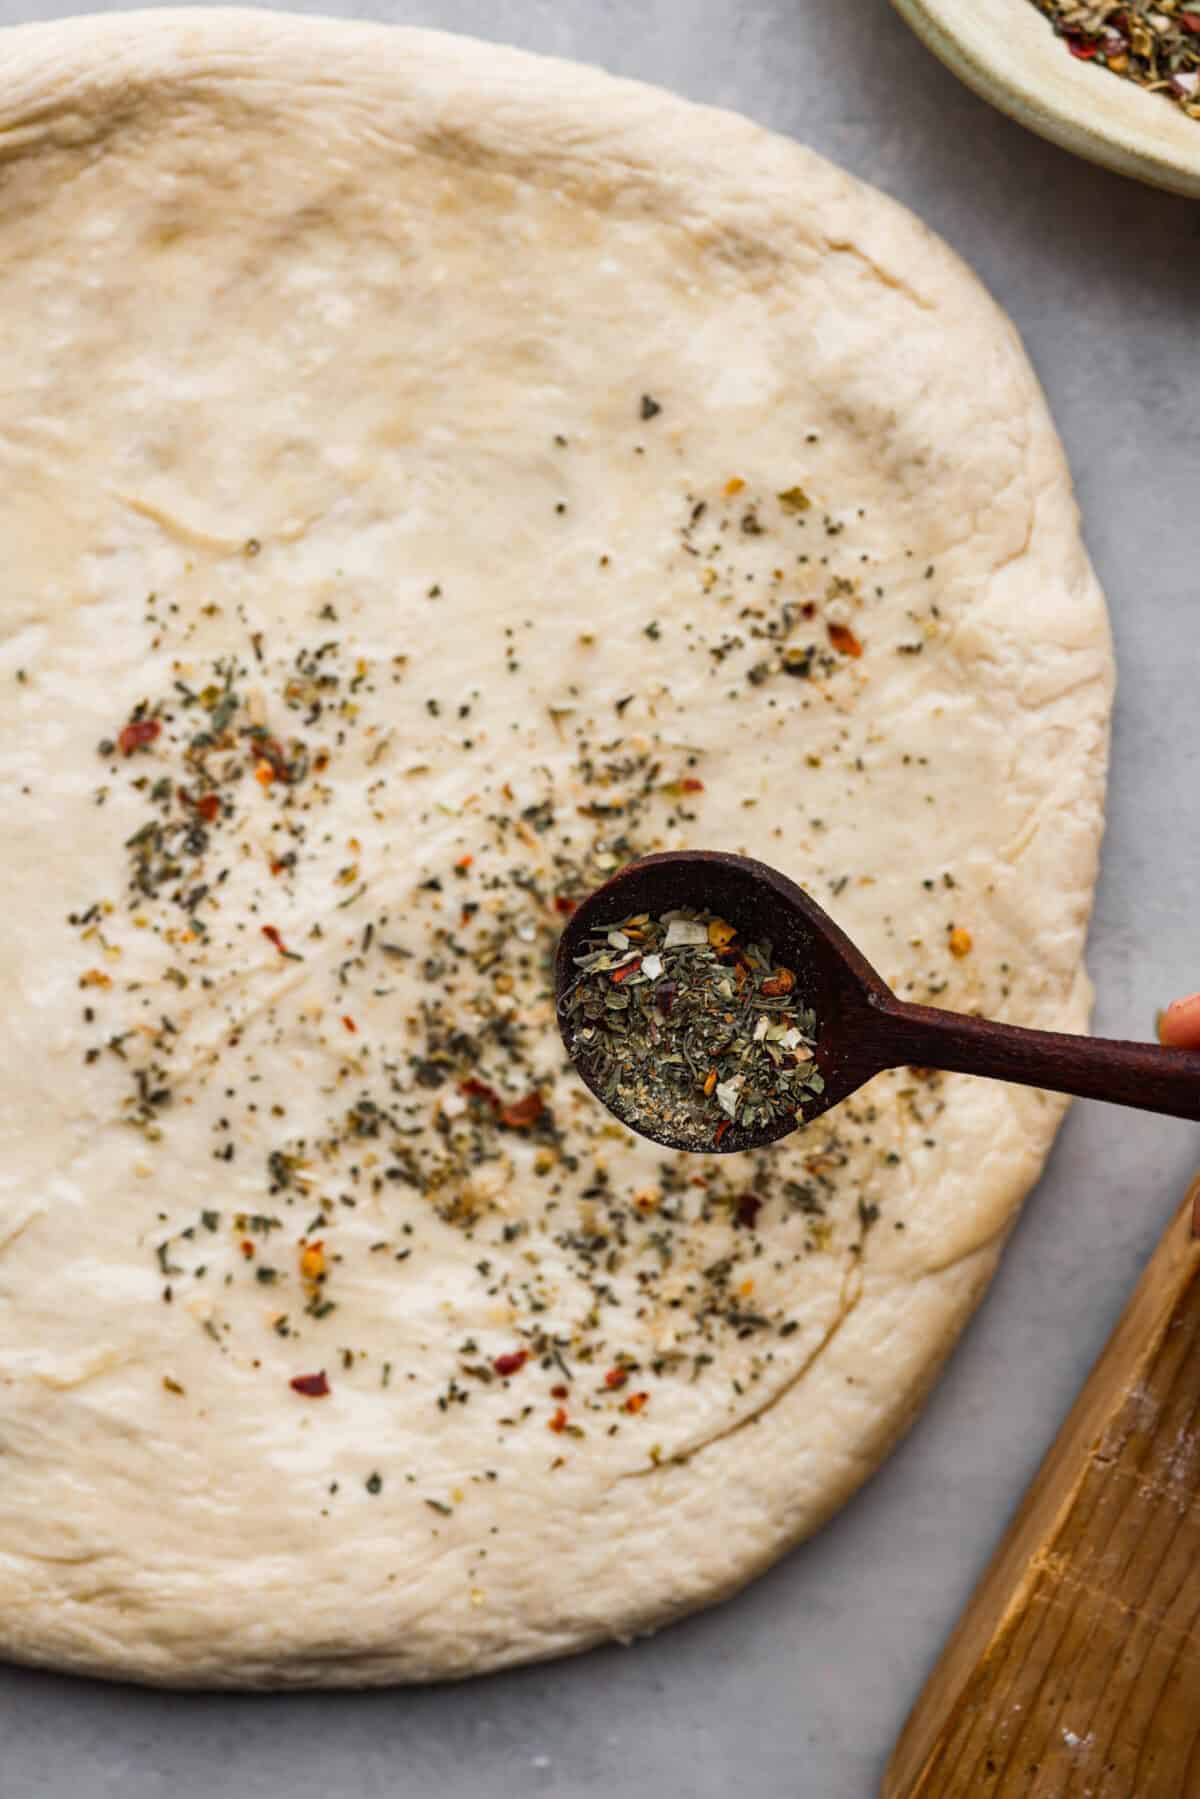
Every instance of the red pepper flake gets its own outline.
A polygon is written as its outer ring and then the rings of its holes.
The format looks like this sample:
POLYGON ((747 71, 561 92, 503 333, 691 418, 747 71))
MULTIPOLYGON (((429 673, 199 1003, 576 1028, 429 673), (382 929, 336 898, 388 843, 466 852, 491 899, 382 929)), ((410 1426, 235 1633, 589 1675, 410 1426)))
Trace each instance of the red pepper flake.
POLYGON ((244 1258, 248 1260, 253 1258, 255 1254, 255 1246, 252 1240, 248 1238, 243 1238, 240 1242, 240 1250, 244 1258))
POLYGON ((624 1402, 621 1409, 626 1412, 632 1414, 640 1413, 649 1401, 649 1392, 642 1391, 631 1394, 624 1402))
POLYGON ((561 1400, 566 1399, 569 1395, 569 1390, 567 1386, 563 1384, 559 1384, 552 1387, 550 1390, 551 1397, 561 1400))
POLYGON ((565 894, 559 894, 554 897, 554 910, 561 915, 568 916, 577 909, 579 901, 565 894))
POLYGON ((323 1239, 308 1244, 301 1240, 299 1261, 301 1275, 305 1280, 317 1283, 327 1274, 327 1267, 323 1239))
POLYGON ((157 739, 161 732, 161 721, 153 718, 131 719, 121 730, 117 739, 117 747, 127 758, 139 748, 146 747, 157 739))
POLYGON ((686 793, 696 793, 704 791, 704 783, 699 779, 692 777, 683 777, 679 784, 682 791, 686 793))
POLYGON ((612 984, 620 984, 628 979, 641 968, 641 958, 639 957, 620 968, 613 970, 610 977, 612 984))
POLYGON ((502 1377, 507 1377, 518 1373, 524 1366, 529 1358, 529 1352, 523 1349, 510 1352, 503 1353, 495 1358, 492 1365, 495 1372, 502 1377))
POLYGON ((755 1195, 747 1193, 738 1196, 735 1202, 735 1220, 737 1225, 753 1229, 764 1202, 755 1195))
POLYGON ((261 929, 262 935, 275 947, 278 952, 286 956, 288 952, 277 927, 273 925, 263 925, 261 929))
POLYGON ((270 737, 262 737, 255 740, 254 747, 260 759, 268 765, 271 776, 289 784, 293 779, 291 767, 288 762, 284 748, 277 739, 270 737))
POLYGON ((356 1034, 358 1027, 352 1018, 347 1015, 342 1015, 342 1022, 345 1028, 350 1032, 356 1034))
POLYGON ((605 1386, 610 1389, 615 1390, 624 1386, 628 1379, 628 1370, 620 1367, 615 1367, 608 1370, 604 1377, 605 1386))
POLYGON ((293 1390, 302 1396, 310 1398, 318 1398, 328 1396, 331 1391, 324 1370, 315 1374, 301 1375, 292 1378, 289 1384, 293 1390))
POLYGON ((469 869, 473 863, 474 859, 474 855, 468 853, 457 859, 454 865, 456 869, 465 870, 469 869))
POLYGON ((458 1091, 467 1098, 478 1098, 484 1100, 494 1109, 498 1109, 501 1103, 499 1094, 489 1085, 476 1077, 472 1076, 459 1081, 458 1091))
POLYGON ((1189 32, 1200 35, 1200 14, 1192 11, 1182 11, 1177 16, 1179 21, 1189 32))
POLYGON ((1068 34, 1064 34, 1066 43, 1072 55, 1081 60, 1091 60, 1096 56, 1099 46, 1095 41, 1089 43, 1086 39, 1068 34))
POLYGON ((499 1114, 499 1122, 507 1128, 522 1129, 533 1125, 540 1117, 544 1109, 544 1102, 540 1093, 535 1091, 517 1100, 505 1104, 494 1088, 476 1077, 472 1076, 459 1081, 459 1092, 467 1097, 482 1099, 499 1114))
POLYGON ((762 982, 760 993, 765 997, 778 997, 788 994, 794 988, 796 979, 794 972, 785 967, 779 967, 772 975, 762 982))
POLYGON ((540 1093, 534 1091, 520 1099, 504 1106, 500 1113, 500 1123, 507 1128, 519 1129, 530 1128, 541 1116, 544 1109, 544 1102, 540 1093))
POLYGON ((221 810, 221 802, 217 793, 206 793, 197 798, 192 795, 185 789, 181 787, 177 789, 177 796, 182 804, 195 810, 201 818, 210 823, 216 820, 221 810))
POLYGON ((559 1406, 548 1421, 548 1428, 557 1434, 561 1434, 567 1429, 568 1416, 565 1408, 559 1406))
POLYGON ((724 1137, 730 1128, 731 1122, 729 1119, 724 1119, 718 1125, 714 1134, 714 1147, 719 1146, 724 1137))
POLYGON ((828 623, 827 632, 831 646, 841 654, 858 659, 863 653, 863 645, 849 626, 839 623, 828 623))

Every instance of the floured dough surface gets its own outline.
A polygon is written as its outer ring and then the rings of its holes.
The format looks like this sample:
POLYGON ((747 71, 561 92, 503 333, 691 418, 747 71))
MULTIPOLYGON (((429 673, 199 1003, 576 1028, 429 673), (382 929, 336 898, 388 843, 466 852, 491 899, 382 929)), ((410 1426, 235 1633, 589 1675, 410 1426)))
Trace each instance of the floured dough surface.
POLYGON ((904 1070, 761 1158, 669 1157, 612 1124, 564 1066, 547 993, 551 949, 571 902, 631 854, 686 844, 746 852, 783 867, 826 903, 901 994, 1051 1027, 1083 1028, 1089 992, 1080 961, 1099 839, 1112 667, 1103 602, 1081 546, 1066 468, 1035 381, 1007 322, 947 249, 883 197, 748 123, 580 69, 442 36, 207 10, 17 29, 0 38, 0 502, 5 1102, 0 1127, 0 1648, 20 1659, 153 1681, 252 1685, 378 1682, 464 1674, 642 1631, 733 1590, 831 1513, 902 1430, 982 1288, 1062 1111, 1037 1093, 904 1070))

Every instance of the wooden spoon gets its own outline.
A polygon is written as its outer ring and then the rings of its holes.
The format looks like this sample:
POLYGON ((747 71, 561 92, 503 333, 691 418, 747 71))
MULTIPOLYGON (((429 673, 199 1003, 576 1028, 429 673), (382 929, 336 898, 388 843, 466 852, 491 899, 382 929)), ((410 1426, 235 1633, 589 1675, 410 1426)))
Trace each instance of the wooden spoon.
MULTIPOLYGON (((775 961, 796 973, 798 999, 817 1016, 815 1060, 825 1085, 821 1096, 806 1096, 802 1122, 789 1114, 748 1130, 735 1121, 714 1146, 721 1154, 760 1147, 781 1137, 847 1098, 882 1069, 909 1065, 973 1074, 1200 1121, 1200 1052, 1040 1031, 900 1001, 832 919, 788 877, 755 860, 720 852, 682 851, 650 856, 627 866, 580 904, 563 932, 556 958, 558 1017, 565 1044, 586 1084, 603 1099, 578 1055, 563 997, 579 977, 573 959, 588 934, 642 912, 656 916, 680 907, 708 910, 734 924, 742 940, 770 942, 775 961)), ((631 1127, 672 1149, 696 1146, 624 1118, 631 1127)))

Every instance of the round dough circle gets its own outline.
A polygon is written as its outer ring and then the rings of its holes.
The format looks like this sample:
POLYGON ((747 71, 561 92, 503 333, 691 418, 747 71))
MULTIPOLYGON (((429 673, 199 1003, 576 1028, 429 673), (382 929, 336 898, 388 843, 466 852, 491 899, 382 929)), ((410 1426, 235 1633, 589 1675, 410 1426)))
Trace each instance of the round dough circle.
POLYGON ((10 29, 0 56, 3 611, 0 773, 8 829, 0 1290, 0 1648, 20 1659, 146 1681, 247 1686, 374 1683, 466 1674, 644 1631, 737 1589, 842 1503, 905 1427, 983 1286, 1062 1115, 1054 1097, 903 1070, 763 1158, 670 1158, 610 1125, 564 1067, 546 994, 546 962, 569 899, 631 853, 689 843, 756 854, 807 882, 902 993, 1060 1029, 1084 1027, 1089 991, 1081 959, 1100 834, 1112 673, 1107 621, 1044 400, 1010 326, 958 260, 898 206, 801 149, 740 120, 584 69, 436 34, 209 10, 10 29))

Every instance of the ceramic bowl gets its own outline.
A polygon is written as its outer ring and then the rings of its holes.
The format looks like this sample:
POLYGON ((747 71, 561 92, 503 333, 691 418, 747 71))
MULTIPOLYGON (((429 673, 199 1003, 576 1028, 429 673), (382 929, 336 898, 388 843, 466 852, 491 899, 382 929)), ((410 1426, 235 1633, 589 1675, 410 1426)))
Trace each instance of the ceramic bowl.
POLYGON ((1200 121, 1190 118, 1164 96, 1151 93, 1097 65, 1072 56, 1031 0, 892 0, 898 11, 936 54, 963 81, 1009 116, 1064 148, 1127 175, 1179 193, 1200 196, 1200 121))

